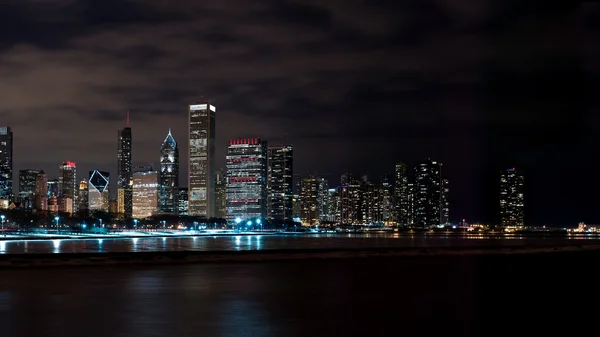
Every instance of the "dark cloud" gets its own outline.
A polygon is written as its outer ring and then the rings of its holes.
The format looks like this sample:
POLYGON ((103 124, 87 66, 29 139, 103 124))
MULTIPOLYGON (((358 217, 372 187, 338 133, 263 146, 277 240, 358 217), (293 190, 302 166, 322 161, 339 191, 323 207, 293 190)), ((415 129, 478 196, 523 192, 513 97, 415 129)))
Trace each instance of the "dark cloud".
MULTIPOLYGON (((431 156, 443 160, 453 187, 453 214, 491 221, 495 215, 494 174, 503 166, 524 166, 536 173, 529 203, 531 221, 578 222, 568 212, 554 220, 543 212, 550 206, 556 210, 562 197, 544 197, 544 178, 550 179, 559 169, 545 173, 538 167, 566 157, 574 161, 592 147, 589 135, 599 105, 588 95, 598 88, 599 52, 598 6, 591 3, 537 6, 499 1, 424 1, 358 0, 258 1, 78 0, 63 1, 41 0, 0 3, 0 30, 7 33, 0 35, 0 113, 15 132, 16 168, 40 166, 54 175, 61 160, 78 160, 81 173, 95 167, 115 172, 116 130, 124 125, 125 111, 131 110, 134 139, 134 161, 138 164, 156 163, 159 146, 170 127, 182 147, 182 177, 186 177, 186 105, 208 99, 217 106, 218 157, 222 166, 227 138, 257 136, 275 142, 293 142, 297 149, 296 171, 330 173, 334 182, 343 170, 369 174, 374 178, 392 169, 396 160, 412 163, 431 156)), ((575 192, 569 186, 558 193, 575 192)))

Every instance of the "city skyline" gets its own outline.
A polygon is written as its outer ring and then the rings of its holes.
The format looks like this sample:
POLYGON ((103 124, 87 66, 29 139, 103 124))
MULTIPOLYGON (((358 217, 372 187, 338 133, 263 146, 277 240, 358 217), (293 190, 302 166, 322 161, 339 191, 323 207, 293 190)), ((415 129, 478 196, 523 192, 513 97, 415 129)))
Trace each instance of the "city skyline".
POLYGON ((64 161, 76 161, 79 173, 95 169, 116 173, 114 131, 121 128, 124 110, 131 109, 136 165, 151 164, 157 168, 156 149, 169 126, 181 144, 182 177, 187 175, 186 104, 209 97, 220 110, 216 148, 217 168, 223 168, 227 140, 238 137, 257 137, 295 146, 295 172, 302 175, 323 172, 333 180, 344 172, 366 173, 375 180, 401 162, 413 165, 428 157, 441 161, 451 182, 452 216, 491 222, 497 217, 497 170, 514 166, 526 171, 528 200, 525 217, 538 224, 569 224, 579 221, 600 222, 594 211, 596 202, 589 192, 598 188, 596 181, 558 184, 552 193, 545 193, 548 182, 560 177, 590 177, 596 168, 589 156, 594 153, 600 103, 589 94, 598 91, 600 50, 595 43, 599 35, 600 7, 591 3, 576 3, 564 8, 496 4, 493 11, 480 1, 464 7, 440 1, 411 5, 389 2, 371 5, 308 2, 302 5, 270 4, 272 10, 243 2, 220 4, 199 4, 182 1, 165 8, 158 1, 107 3, 102 7, 83 1, 42 2, 32 11, 19 4, 7 5, 16 10, 0 12, 0 22, 27 28, 1 37, 0 59, 11 70, 0 79, 3 122, 15 131, 14 172, 23 169, 43 169, 50 179, 58 177, 57 166, 64 161), (501 22, 530 22, 519 30, 501 22), (410 17, 400 28, 396 17, 410 17), (112 13, 119 13, 118 20, 110 18, 112 13), (210 17, 197 15, 209 11, 210 17))

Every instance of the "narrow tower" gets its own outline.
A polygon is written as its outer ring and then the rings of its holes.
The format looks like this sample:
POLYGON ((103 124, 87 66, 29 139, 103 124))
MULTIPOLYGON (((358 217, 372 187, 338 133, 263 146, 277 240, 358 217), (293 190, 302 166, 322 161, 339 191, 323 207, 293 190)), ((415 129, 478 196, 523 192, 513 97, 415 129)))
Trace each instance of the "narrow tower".
POLYGON ((168 134, 162 144, 160 151, 160 171, 159 194, 159 212, 167 214, 178 214, 179 202, 179 153, 177 143, 173 137, 170 128, 168 134))
POLYGON ((133 182, 132 169, 132 131, 130 127, 130 114, 127 110, 126 117, 126 127, 118 131, 117 175, 117 212, 120 216, 131 217, 132 215, 132 186, 133 182))

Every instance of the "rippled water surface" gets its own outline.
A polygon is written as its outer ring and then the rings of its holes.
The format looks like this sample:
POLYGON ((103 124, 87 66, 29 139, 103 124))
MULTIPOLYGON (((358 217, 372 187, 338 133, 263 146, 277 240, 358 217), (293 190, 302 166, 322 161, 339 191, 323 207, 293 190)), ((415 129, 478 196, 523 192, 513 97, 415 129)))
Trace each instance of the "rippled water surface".
MULTIPOLYGON (((352 259, 246 263, 202 264, 159 266, 89 267, 0 271, 0 336, 5 337, 198 337, 234 337, 257 336, 274 337, 393 336, 553 336, 558 326, 568 326, 569 336, 579 336, 575 329, 593 329, 591 324, 576 324, 584 308, 593 307, 598 298, 592 287, 597 281, 595 266, 600 257, 593 253, 568 253, 519 255, 352 259)), ((583 311, 592 317, 594 311, 583 311)))
POLYGON ((133 252, 154 251, 220 251, 285 249, 340 248, 387 247, 455 247, 472 246, 540 245, 574 243, 578 244, 600 242, 595 239, 583 237, 574 238, 560 237, 486 236, 470 235, 460 236, 454 235, 448 236, 432 235, 366 234, 324 235, 250 235, 228 236, 170 237, 114 238, 110 239, 40 240, 0 241, 0 254, 43 253, 133 252))

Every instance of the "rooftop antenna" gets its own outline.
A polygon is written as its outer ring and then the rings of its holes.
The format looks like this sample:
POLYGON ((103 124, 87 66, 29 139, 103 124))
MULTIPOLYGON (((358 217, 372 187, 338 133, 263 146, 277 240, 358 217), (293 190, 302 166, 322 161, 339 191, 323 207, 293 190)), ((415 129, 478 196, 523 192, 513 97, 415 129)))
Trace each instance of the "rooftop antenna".
POLYGON ((128 110, 126 114, 126 127, 130 127, 130 111, 128 110))

